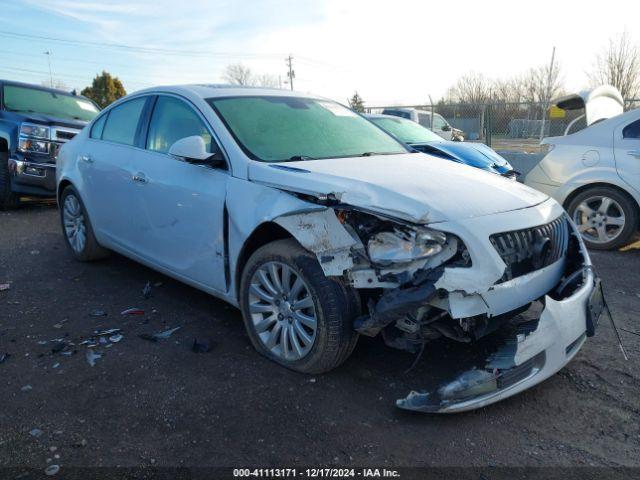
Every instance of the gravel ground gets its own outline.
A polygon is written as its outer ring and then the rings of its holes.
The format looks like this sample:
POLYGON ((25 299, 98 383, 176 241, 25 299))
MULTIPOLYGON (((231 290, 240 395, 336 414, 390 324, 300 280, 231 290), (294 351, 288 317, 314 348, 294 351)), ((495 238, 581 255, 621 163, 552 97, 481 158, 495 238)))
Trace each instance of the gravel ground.
MULTIPOLYGON (((43 471, 48 465, 73 466, 293 466, 298 465, 381 466, 640 466, 640 335, 622 332, 630 359, 624 362, 609 322, 604 316, 597 333, 565 369, 542 384, 508 400, 474 412, 446 416, 417 414, 396 409, 393 402, 411 389, 436 384, 443 373, 455 372, 468 347, 443 342, 431 344, 414 371, 404 374, 414 357, 388 348, 376 339, 362 338, 351 358, 338 370, 314 378, 290 372, 260 357, 250 346, 237 309, 116 254, 98 263, 84 264, 74 261, 64 245, 55 207, 34 205, 9 213, 0 211, 0 283, 11 282, 10 290, 0 291, 0 353, 10 354, 0 365, 0 467, 28 466, 43 471), (60 339, 77 343, 92 336, 95 330, 121 328, 122 340, 95 348, 103 354, 91 367, 86 359, 86 346, 77 346, 77 354, 52 353, 60 339), (170 337, 153 342, 138 337, 179 327, 170 337), (193 353, 193 341, 212 343, 210 353, 193 353), (120 312, 133 306, 145 310, 144 316, 122 316, 120 312), (157 284, 147 300, 141 291, 147 282, 157 284), (38 438, 29 433, 35 428, 42 432, 38 438), (102 309, 107 316, 89 315, 102 309)), ((606 295, 619 327, 640 333, 640 249, 592 254, 604 283, 606 295)))

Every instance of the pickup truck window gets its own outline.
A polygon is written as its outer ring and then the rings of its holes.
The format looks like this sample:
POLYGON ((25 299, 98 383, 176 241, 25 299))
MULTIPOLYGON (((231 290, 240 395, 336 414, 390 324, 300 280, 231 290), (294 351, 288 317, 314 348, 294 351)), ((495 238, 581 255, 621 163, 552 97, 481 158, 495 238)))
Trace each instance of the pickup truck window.
POLYGON ((35 88, 12 85, 4 85, 3 90, 4 106, 6 110, 24 113, 38 113, 62 119, 71 119, 85 121, 89 121, 93 119, 99 111, 97 107, 91 102, 85 98, 64 93, 56 92, 35 88))
POLYGON ((311 98, 280 96, 245 96, 241 97, 212 98, 207 100, 225 124, 243 150, 253 159, 270 162, 363 156, 364 155, 407 153, 406 148, 393 138, 351 110, 335 102, 311 98))

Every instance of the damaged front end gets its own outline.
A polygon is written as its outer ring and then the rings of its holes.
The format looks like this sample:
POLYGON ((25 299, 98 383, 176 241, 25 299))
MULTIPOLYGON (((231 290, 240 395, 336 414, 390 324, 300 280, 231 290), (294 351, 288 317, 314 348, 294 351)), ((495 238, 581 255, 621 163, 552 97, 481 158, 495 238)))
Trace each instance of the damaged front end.
POLYGON ((335 200, 325 210, 282 217, 275 221, 296 235, 304 246, 315 253, 327 276, 339 277, 357 292, 365 311, 354 322, 355 331, 368 336, 382 335, 386 345, 413 353, 421 352, 429 342, 444 337, 459 342, 472 343, 498 330, 505 334, 503 343, 481 362, 431 391, 413 392, 396 403, 400 408, 425 412, 451 412, 473 409, 505 398, 544 380, 564 366, 579 349, 588 333, 592 334, 599 311, 593 292, 600 289, 584 246, 577 231, 560 206, 551 200, 531 208, 468 219, 419 225, 348 206, 335 200))

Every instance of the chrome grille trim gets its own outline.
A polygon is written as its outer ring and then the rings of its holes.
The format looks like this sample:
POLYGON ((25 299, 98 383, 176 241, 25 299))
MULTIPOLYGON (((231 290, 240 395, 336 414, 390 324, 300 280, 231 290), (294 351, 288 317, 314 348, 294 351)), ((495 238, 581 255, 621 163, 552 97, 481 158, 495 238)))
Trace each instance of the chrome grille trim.
POLYGON ((503 276, 498 283, 510 280, 555 263, 565 255, 569 239, 569 224, 564 214, 550 223, 521 230, 497 233, 490 236, 490 241, 507 267, 503 276))

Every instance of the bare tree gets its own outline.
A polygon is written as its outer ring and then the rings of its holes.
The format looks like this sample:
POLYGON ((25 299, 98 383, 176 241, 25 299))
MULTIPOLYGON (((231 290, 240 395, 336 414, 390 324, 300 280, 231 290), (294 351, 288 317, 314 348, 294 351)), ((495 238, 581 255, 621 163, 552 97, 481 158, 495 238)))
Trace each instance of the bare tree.
POLYGON ((589 77, 594 87, 601 84, 610 84, 617 88, 625 99, 635 98, 640 95, 640 50, 638 46, 634 45, 628 33, 625 32, 619 36, 610 39, 608 47, 597 55, 594 65, 594 70, 589 77))
POLYGON ((250 68, 239 63, 237 64, 232 64, 227 66, 223 74, 223 79, 229 83, 235 85, 253 85, 254 79, 253 73, 250 68))
POLYGON ((453 87, 449 89, 448 95, 450 99, 460 103, 477 104, 485 103, 489 98, 491 89, 489 80, 481 73, 470 72, 461 76, 453 87))
POLYGON ((277 76, 270 74, 261 74, 254 76, 253 81, 254 85, 263 87, 268 88, 280 88, 280 82, 277 76))

